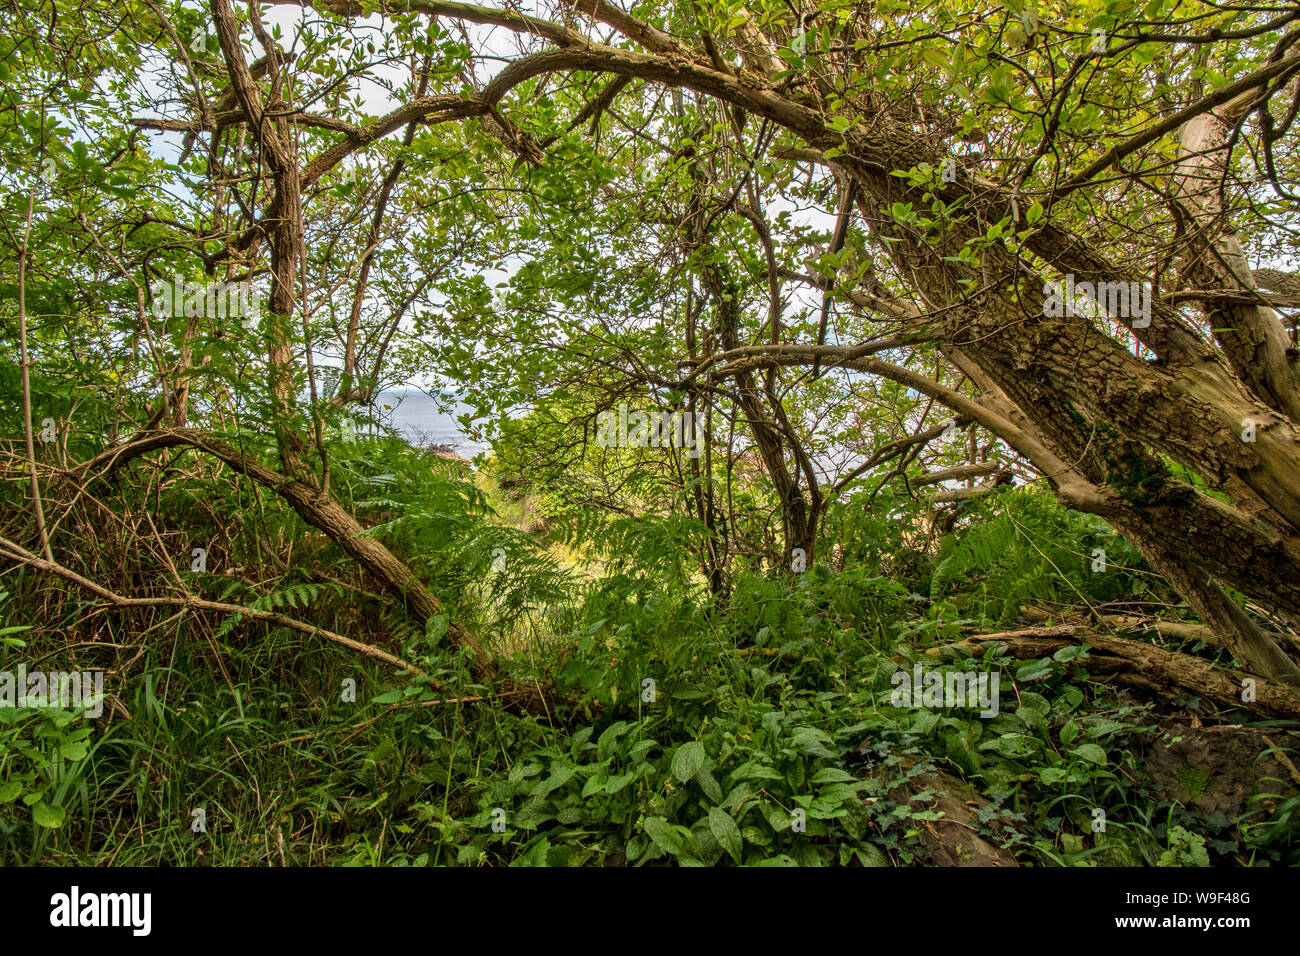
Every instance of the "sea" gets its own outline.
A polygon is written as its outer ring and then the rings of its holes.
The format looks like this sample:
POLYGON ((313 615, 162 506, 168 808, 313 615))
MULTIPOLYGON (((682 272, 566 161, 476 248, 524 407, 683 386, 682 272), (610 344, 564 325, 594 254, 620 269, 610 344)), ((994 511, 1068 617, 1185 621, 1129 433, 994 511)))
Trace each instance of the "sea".
POLYGON ((401 389, 381 392, 377 395, 376 405, 386 421, 409 443, 420 446, 435 445, 450 446, 463 457, 472 459, 475 455, 490 450, 490 445, 472 441, 464 432, 456 416, 471 412, 471 407, 459 403, 453 412, 447 413, 440 410, 436 402, 425 392, 415 389, 401 389))

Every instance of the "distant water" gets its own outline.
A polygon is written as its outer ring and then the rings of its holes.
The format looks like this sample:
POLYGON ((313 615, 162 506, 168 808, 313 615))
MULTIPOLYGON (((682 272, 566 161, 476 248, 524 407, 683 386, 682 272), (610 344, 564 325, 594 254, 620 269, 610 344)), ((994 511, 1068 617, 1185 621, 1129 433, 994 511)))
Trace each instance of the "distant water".
POLYGON ((469 406, 459 404, 451 414, 440 411, 435 401, 425 393, 417 390, 393 390, 379 393, 376 402, 380 411, 404 439, 415 445, 450 445, 466 459, 489 449, 488 445, 471 441, 464 433, 455 416, 472 411, 469 406))

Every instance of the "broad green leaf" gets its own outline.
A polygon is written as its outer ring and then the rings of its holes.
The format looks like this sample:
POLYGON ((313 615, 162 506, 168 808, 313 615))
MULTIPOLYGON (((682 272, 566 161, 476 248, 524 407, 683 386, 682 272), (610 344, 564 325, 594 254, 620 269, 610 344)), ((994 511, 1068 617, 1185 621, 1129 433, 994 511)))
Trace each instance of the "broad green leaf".
POLYGON ((886 867, 890 865, 888 859, 882 851, 874 845, 867 844, 860 847, 856 848, 856 853, 863 866, 868 867, 886 867))
POLYGON ((710 801, 720 803, 723 799, 723 793, 720 785, 714 776, 706 766, 702 766, 694 778, 710 801))
POLYGON ((647 817, 644 822, 643 827, 646 833, 654 843, 666 852, 676 856, 680 854, 684 847, 683 839, 673 825, 659 817, 647 817))
POLYGON ((811 727, 797 727, 794 732, 792 739, 792 744, 807 755, 831 758, 837 758, 838 754, 827 746, 833 742, 829 735, 819 729, 811 727))
POLYGON ((1024 682, 1031 681, 1044 676, 1050 672, 1051 668, 1050 661, 1045 659, 1041 660, 1030 661, 1018 668, 1015 679, 1019 682, 1024 682))
POLYGON ((78 740, 66 742, 60 746, 60 754, 66 759, 73 761, 77 761, 82 759, 88 754, 88 749, 87 744, 83 741, 78 740))
POLYGON ((739 828, 729 813, 718 807, 714 807, 709 810, 708 819, 710 829, 717 841, 727 852, 736 863, 741 863, 742 859, 743 841, 739 828))
POLYGON ((1086 743, 1072 749, 1071 752, 1083 759, 1099 765, 1104 765, 1106 762, 1106 756, 1105 752, 1098 744, 1086 743))
POLYGON ((65 808, 57 806, 51 806, 42 800, 33 806, 33 818, 36 824, 40 826, 53 829, 61 826, 65 818, 65 808))
POLYGON ((757 779, 783 780, 784 776, 772 768, 754 760, 746 763, 739 767, 730 774, 729 779, 734 783, 742 780, 757 779))
POLYGON ((600 771, 591 777, 584 786, 581 795, 584 799, 602 790, 607 782, 608 776, 606 772, 600 771))
POLYGON ((851 783, 856 782, 857 778, 841 769, 833 767, 828 767, 820 770, 810 778, 809 782, 814 784, 833 783, 851 783))
POLYGON ((671 763, 671 772, 678 781, 685 783, 692 779, 704 764, 706 755, 703 745, 700 741, 692 741, 683 745, 674 753, 671 763))
POLYGON ((606 794, 615 794, 637 779, 639 775, 638 771, 634 771, 614 777, 611 777, 605 785, 604 790, 606 794))

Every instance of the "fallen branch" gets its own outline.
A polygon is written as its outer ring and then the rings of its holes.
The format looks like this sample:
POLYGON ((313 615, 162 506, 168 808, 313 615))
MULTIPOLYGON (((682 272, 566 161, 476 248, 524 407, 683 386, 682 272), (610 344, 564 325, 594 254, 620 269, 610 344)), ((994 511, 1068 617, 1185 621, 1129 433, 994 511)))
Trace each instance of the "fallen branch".
MULTIPOLYGON (((1300 699, 1284 684, 1240 672, 1230 671, 1189 656, 1142 642, 1106 635, 1081 626, 1067 624, 974 635, 946 647, 975 650, 986 643, 1000 643, 1015 657, 1024 659, 1044 657, 1070 644, 1087 644, 1096 652, 1079 661, 1091 671, 1148 689, 1164 690, 1172 684, 1209 699, 1223 706, 1243 709, 1261 716, 1281 715, 1300 720, 1300 699), (1244 682, 1254 680, 1255 701, 1242 701, 1244 682)), ((928 656, 940 657, 944 648, 932 648, 925 651, 928 656)))
POLYGON ((1212 629, 1204 625, 1166 621, 1132 615, 1112 615, 1102 614, 1101 619, 1105 624, 1120 629, 1155 631, 1163 636, 1181 639, 1199 640, 1222 646, 1222 641, 1214 635, 1212 629))
MULTIPOLYGON (((1177 639, 1198 640, 1220 646, 1225 646, 1223 639, 1216 635, 1213 629, 1205 625, 1173 621, 1165 621, 1151 616, 1114 614, 1102 614, 1098 616, 1102 622, 1117 629, 1153 631, 1163 636, 1177 639)), ((1021 610, 1022 617, 1032 621, 1045 621, 1061 617, 1035 607, 1028 607, 1021 610)), ((1267 635, 1274 640, 1284 640, 1288 635, 1271 632, 1267 635)))
POLYGON ((383 650, 276 612, 254 609, 245 606, 212 601, 189 595, 182 597, 157 596, 144 598, 128 598, 108 589, 55 562, 47 561, 0 536, 0 555, 16 563, 64 578, 91 592, 119 608, 169 606, 238 614, 314 636, 319 636, 367 656, 419 676, 427 676, 423 670, 383 650))

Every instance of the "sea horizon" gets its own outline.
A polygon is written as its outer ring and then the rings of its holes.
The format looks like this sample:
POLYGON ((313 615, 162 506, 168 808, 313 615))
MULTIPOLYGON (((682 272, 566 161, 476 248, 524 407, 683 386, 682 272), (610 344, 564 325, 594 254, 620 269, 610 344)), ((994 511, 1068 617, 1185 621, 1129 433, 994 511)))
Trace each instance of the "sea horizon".
POLYGON ((449 447, 467 459, 491 449, 488 444, 471 440, 465 433, 455 416, 472 411, 470 406, 458 402, 454 414, 441 411, 436 401, 425 392, 415 388, 386 390, 377 394, 376 403, 385 420, 410 444, 422 447, 432 445, 449 447))

